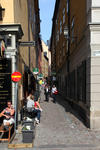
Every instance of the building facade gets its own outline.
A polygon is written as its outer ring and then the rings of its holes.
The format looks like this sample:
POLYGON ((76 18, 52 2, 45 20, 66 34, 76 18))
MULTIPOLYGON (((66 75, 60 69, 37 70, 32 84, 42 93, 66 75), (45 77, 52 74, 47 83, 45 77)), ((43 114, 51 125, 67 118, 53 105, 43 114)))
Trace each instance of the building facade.
POLYGON ((56 0, 53 22, 51 41, 52 62, 56 54, 56 71, 58 84, 58 88, 60 92, 70 103, 79 113, 83 119, 86 125, 92 129, 100 129, 100 106, 99 108, 100 102, 100 92, 99 88, 100 84, 100 54, 99 56, 100 43, 99 39, 100 35, 100 25, 99 21, 100 11, 100 7, 99 9, 100 4, 99 0, 86 0, 82 1, 78 0, 74 1, 75 0, 70 0, 64 1, 56 0))
POLYGON ((21 101, 27 96, 29 90, 35 90, 36 82, 35 78, 33 74, 33 68, 38 67, 38 62, 40 55, 39 55, 41 50, 40 29, 40 28, 39 5, 38 0, 29 0, 31 1, 25 0, 12 0, 4 1, 6 0, 1 0, 0 3, 0 41, 4 41, 5 45, 5 49, 3 58, 2 57, 1 55, 1 59, 10 59, 11 61, 11 69, 10 76, 13 72, 18 71, 22 74, 22 78, 17 85, 14 82, 10 81, 11 87, 11 95, 10 99, 15 107, 16 101, 19 100, 17 104, 21 105, 21 101))
POLYGON ((49 73, 49 57, 50 59, 49 54, 50 56, 48 47, 43 40, 42 41, 42 50, 43 48, 42 55, 42 73, 44 78, 48 77, 49 73))

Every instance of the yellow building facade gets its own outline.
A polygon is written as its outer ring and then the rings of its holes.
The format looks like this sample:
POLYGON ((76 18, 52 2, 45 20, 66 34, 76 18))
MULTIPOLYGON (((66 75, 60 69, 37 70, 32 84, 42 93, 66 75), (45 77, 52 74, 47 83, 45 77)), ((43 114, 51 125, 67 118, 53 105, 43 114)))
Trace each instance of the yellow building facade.
MULTIPOLYGON (((11 40, 11 47, 6 45, 9 44, 5 42, 6 47, 5 50, 5 56, 3 57, 7 58, 10 57, 11 61, 12 61, 11 72, 19 71, 22 75, 22 79, 20 80, 16 90, 18 89, 18 94, 19 106, 24 97, 25 99, 27 95, 29 90, 35 90, 35 78, 33 74, 33 68, 38 67, 38 51, 39 43, 38 39, 40 40, 39 34, 40 30, 40 24, 39 11, 39 7, 38 0, 29 0, 31 1, 25 0, 0 0, 0 5, 1 9, 0 30, 1 40, 7 41, 7 42, 11 40), (19 43, 24 42, 30 42, 30 41, 34 42, 32 46, 28 44, 26 47, 25 44, 22 45, 19 43), (4 35, 2 31, 3 31, 6 26, 7 31, 6 29, 4 32, 4 35), (15 46, 14 43, 14 41, 15 42, 15 46), (20 34, 20 38, 19 36, 20 34), (14 44, 14 48, 13 47, 14 44)), ((15 106, 16 93, 14 89, 15 89, 15 83, 12 82, 12 92, 11 96, 12 102, 15 106)))
POLYGON ((42 51, 43 49, 42 54, 42 73, 44 78, 47 77, 48 77, 49 69, 49 52, 48 47, 42 39, 42 51))

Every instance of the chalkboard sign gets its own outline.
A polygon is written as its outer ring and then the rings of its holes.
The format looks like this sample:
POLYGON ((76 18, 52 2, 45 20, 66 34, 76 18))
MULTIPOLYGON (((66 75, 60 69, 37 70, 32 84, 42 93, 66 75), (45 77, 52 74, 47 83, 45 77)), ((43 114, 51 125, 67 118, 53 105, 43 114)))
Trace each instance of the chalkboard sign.
POLYGON ((12 93, 11 95, 12 90, 10 89, 12 89, 11 86, 12 85, 11 82, 11 59, 4 58, 0 58, 0 113, 6 106, 7 100, 11 100, 12 102, 12 95, 11 97, 12 93))

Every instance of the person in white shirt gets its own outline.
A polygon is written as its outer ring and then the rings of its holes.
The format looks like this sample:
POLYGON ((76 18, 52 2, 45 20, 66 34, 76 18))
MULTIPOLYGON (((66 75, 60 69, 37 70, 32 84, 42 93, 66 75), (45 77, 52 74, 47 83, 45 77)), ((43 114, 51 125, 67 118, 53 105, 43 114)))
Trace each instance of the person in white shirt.
POLYGON ((28 98, 27 104, 27 108, 31 108, 29 107, 33 108, 32 107, 34 108, 34 100, 30 98, 29 100, 28 98))
POLYGON ((27 107, 28 111, 32 111, 34 108, 34 96, 30 93, 28 97, 27 98, 27 107))
POLYGON ((52 91, 53 102, 56 103, 56 96, 55 91, 56 93, 57 89, 55 85, 54 84, 51 91, 52 91))

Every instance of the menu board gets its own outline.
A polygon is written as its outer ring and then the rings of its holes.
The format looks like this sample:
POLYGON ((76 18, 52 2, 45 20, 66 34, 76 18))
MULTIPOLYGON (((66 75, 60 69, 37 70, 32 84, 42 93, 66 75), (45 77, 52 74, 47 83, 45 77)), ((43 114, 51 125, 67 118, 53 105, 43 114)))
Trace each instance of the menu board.
POLYGON ((11 59, 4 58, 0 58, 0 112, 5 108, 8 100, 11 100, 12 101, 11 97, 12 98, 11 94, 12 92, 11 88, 12 90, 11 85, 12 85, 11 82, 11 59))

